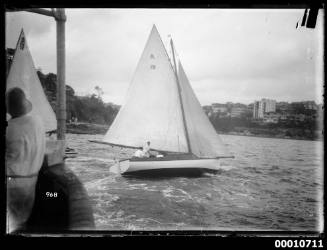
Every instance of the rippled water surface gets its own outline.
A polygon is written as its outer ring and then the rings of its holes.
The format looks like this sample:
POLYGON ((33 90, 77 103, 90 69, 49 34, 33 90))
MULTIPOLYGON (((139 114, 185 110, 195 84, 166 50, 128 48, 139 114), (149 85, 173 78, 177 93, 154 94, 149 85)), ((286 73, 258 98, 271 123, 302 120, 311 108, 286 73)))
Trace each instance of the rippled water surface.
POLYGON ((221 135, 229 150, 233 152, 236 158, 223 161, 220 171, 216 174, 209 174, 195 178, 188 178, 182 177, 154 179, 126 178, 109 173, 108 169, 113 163, 115 158, 123 158, 132 155, 134 150, 114 148, 106 145, 90 143, 88 139, 101 139, 103 135, 79 135, 67 134, 67 145, 77 150, 79 155, 75 158, 67 159, 66 164, 71 168, 84 184, 92 201, 97 230, 230 230, 320 230, 322 226, 323 174, 323 143, 319 141, 308 141, 262 138, 241 136, 221 135))

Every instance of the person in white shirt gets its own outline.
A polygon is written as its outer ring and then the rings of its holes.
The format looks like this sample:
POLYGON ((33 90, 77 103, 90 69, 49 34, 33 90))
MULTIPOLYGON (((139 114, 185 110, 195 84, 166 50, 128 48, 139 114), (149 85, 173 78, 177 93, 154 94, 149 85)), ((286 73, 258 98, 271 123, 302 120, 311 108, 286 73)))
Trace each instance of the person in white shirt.
POLYGON ((143 146, 143 153, 144 157, 150 157, 150 141, 146 141, 148 142, 143 146))
POLYGON ((142 150, 137 150, 134 154, 135 157, 140 157, 138 158, 146 157, 146 158, 150 157, 150 141, 147 141, 145 145, 143 146, 142 150))
POLYGON ((45 129, 42 121, 39 116, 31 114, 32 107, 32 103, 27 99, 23 90, 19 88, 12 88, 6 93, 7 111, 11 116, 6 131, 6 148, 5 159, 7 187, 7 232, 9 233, 21 229, 23 229, 32 211, 35 197, 35 188, 39 171, 43 163, 45 151, 45 129))

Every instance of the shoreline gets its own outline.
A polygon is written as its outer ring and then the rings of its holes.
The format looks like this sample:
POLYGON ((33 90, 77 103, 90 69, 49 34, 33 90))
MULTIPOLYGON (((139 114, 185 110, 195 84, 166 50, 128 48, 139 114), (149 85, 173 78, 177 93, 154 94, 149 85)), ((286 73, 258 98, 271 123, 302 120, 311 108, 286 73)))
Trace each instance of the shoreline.
POLYGON ((77 122, 75 123, 67 123, 66 126, 66 131, 67 133, 76 134, 105 134, 109 128, 109 126, 108 125, 98 124, 89 123, 81 122, 77 122))
POLYGON ((303 138, 297 137, 289 137, 271 136, 263 134, 259 135, 248 134, 244 134, 235 132, 226 133, 228 132, 217 132, 218 134, 225 135, 230 135, 241 136, 265 138, 278 139, 298 140, 311 141, 323 141, 323 138, 319 139, 312 139, 301 137, 303 138))
MULTIPOLYGON (((67 130, 66 131, 67 133, 76 134, 92 134, 90 135, 99 134, 106 134, 110 126, 101 124, 88 123, 82 122, 78 122, 76 123, 67 123, 66 126, 67 130)), ((323 141, 323 137, 321 138, 312 139, 303 137, 293 137, 277 136, 273 136, 266 134, 245 134, 241 132, 223 132, 219 131, 216 133, 224 135, 233 135, 240 136, 257 137, 266 138, 283 139, 299 140, 314 141, 323 141)))

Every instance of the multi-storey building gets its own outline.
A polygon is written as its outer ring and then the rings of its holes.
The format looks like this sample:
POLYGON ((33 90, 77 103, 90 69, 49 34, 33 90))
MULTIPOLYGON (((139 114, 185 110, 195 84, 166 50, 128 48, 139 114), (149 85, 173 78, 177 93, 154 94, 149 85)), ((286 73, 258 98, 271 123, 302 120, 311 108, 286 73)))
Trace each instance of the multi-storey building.
POLYGON ((315 102, 313 101, 305 101, 304 103, 303 101, 304 107, 306 110, 317 110, 317 106, 315 102))
POLYGON ((291 108, 290 104, 287 102, 277 102, 276 105, 276 112, 281 113, 289 113, 291 108))
POLYGON ((276 112, 276 100, 267 99, 263 99, 261 100, 264 104, 264 113, 275 112, 276 112))
POLYGON ((227 106, 224 104, 223 104, 216 103, 212 104, 212 111, 215 113, 222 113, 227 112, 227 106))
POLYGON ((261 119, 265 117, 264 116, 265 113, 276 112, 276 101, 274 100, 267 99, 263 99, 260 101, 255 101, 253 107, 253 118, 257 119, 261 119))
POLYGON ((279 120, 281 116, 277 114, 273 114, 272 113, 264 115, 263 122, 266 123, 278 123, 279 120))
POLYGON ((262 119, 264 116, 264 106, 262 101, 256 101, 254 102, 253 111, 253 118, 258 119, 262 119))
POLYGON ((213 112, 212 109, 212 107, 208 105, 206 105, 202 107, 205 113, 209 116, 211 116, 213 112))
POLYGON ((232 107, 231 109, 230 116, 233 117, 240 117, 244 114, 246 113, 247 109, 248 108, 240 107, 232 107))

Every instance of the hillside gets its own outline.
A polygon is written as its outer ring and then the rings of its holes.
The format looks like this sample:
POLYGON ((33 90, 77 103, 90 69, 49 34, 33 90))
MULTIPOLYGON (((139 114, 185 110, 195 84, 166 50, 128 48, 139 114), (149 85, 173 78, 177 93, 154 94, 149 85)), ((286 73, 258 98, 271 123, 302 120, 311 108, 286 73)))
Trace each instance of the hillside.
MULTIPOLYGON (((70 86, 66 84, 66 98, 67 120, 68 122, 77 120, 77 122, 92 123, 105 125, 109 126, 112 122, 119 109, 119 106, 111 104, 104 103, 100 95, 93 94, 85 96, 79 96, 75 95, 74 89, 70 86)), ((56 75, 52 73, 47 74, 43 74, 41 71, 37 71, 40 80, 43 88, 48 99, 54 111, 56 112, 56 75)))

